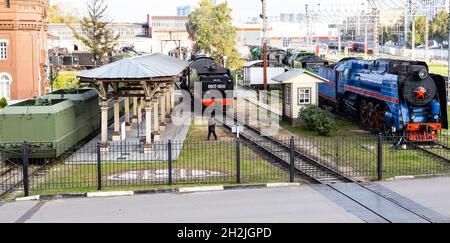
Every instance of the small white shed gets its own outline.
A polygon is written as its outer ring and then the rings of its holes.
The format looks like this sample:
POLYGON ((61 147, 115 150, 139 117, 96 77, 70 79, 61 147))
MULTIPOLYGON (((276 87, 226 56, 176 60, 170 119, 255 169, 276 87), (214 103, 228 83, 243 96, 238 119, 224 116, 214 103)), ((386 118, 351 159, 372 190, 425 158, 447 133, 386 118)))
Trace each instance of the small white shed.
POLYGON ((289 71, 272 78, 273 81, 283 85, 283 120, 293 125, 299 124, 299 112, 301 108, 310 105, 319 105, 319 84, 323 82, 327 82, 327 80, 315 74, 303 69, 293 69, 289 71))
MULTIPOLYGON (((264 74, 263 64, 264 64, 262 60, 255 61, 249 62, 244 65, 244 86, 248 86, 257 88, 261 88, 263 86, 264 74)), ((269 85, 280 84, 272 82, 272 78, 285 72, 286 70, 283 64, 276 62, 268 62, 267 72, 268 82, 269 85)))

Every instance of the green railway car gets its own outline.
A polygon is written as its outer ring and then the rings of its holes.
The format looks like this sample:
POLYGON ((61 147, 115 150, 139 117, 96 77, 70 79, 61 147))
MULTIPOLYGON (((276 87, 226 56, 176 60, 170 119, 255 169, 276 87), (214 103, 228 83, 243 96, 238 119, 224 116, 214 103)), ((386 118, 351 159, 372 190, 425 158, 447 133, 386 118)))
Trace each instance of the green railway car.
MULTIPOLYGON (((21 155, 21 146, 25 140, 32 145, 31 150, 30 157, 35 158, 53 158, 58 157, 63 153, 89 136, 99 129, 100 125, 100 118, 99 95, 95 89, 73 89, 69 90, 59 90, 43 97, 24 101, 8 107, 0 112, 0 146, 2 146, 4 151, 9 151, 10 154, 3 155, 10 158, 21 155)), ((110 119, 112 116, 112 106, 110 106, 110 119)))

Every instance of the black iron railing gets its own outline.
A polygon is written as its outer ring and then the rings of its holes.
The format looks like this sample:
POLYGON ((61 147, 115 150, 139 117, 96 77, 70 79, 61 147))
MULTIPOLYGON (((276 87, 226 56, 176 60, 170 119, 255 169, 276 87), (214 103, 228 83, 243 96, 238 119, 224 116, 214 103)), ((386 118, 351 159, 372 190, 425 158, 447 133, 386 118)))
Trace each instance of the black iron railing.
POLYGON ((293 182, 297 179, 310 179, 317 182, 327 183, 357 181, 380 180, 398 176, 421 175, 450 175, 450 141, 445 137, 439 141, 429 142, 412 142, 400 136, 369 136, 367 137, 309 138, 304 137, 290 138, 260 139, 262 141, 248 141, 241 139, 227 138, 216 141, 157 142, 149 146, 137 143, 114 143, 105 148, 97 144, 53 148, 66 152, 58 158, 43 158, 39 148, 26 143, 22 144, 21 149, 8 150, 8 146, 0 148, 0 193, 4 194, 14 189, 23 191, 24 195, 37 194, 66 193, 114 189, 133 189, 168 186, 190 185, 227 184, 277 182, 293 182))

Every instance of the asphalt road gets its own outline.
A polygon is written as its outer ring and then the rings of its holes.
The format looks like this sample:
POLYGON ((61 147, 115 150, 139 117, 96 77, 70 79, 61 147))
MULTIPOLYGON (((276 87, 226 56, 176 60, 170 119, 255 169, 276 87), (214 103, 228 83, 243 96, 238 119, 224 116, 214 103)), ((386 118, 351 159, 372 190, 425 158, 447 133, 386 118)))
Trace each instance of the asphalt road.
POLYGON ((36 223, 57 222, 71 223, 114 222, 185 223, 255 223, 304 222, 362 222, 361 220, 307 186, 302 187, 244 190, 186 194, 168 194, 109 198, 82 199, 62 200, 50 201, 43 204, 28 204, 10 203, 0 206, 0 222, 4 219, 9 222, 32 222, 36 223), (14 206, 16 211, 12 216, 9 212, 8 220, 2 216, 2 207, 10 209, 14 206))

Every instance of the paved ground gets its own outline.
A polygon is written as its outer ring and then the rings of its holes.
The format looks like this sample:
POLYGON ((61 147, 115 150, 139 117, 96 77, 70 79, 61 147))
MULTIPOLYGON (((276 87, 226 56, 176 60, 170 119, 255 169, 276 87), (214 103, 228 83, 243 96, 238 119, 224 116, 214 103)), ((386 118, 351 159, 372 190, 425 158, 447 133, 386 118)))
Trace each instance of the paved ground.
MULTIPOLYGON (((362 221, 327 199, 307 186, 287 188, 244 190, 219 192, 184 194, 171 194, 110 198, 60 200, 47 202, 34 208, 34 212, 38 208, 37 212, 27 222, 149 222, 208 223, 217 222, 221 223, 244 222, 270 223, 285 222, 362 222, 362 221)), ((15 210, 21 212, 15 214, 17 219, 28 210, 36 204, 26 204, 15 210)), ((0 207, 12 208, 16 203, 11 203, 0 207)), ((10 215, 9 222, 18 221, 10 215)), ((27 217, 22 217, 24 222, 27 217)))
MULTIPOLYGON (((185 194, 166 194, 125 197, 85 199, 59 200, 42 203, 28 202, 0 203, 0 223, 5 222, 153 222, 162 223, 166 222, 183 223, 230 223, 234 222, 251 223, 306 222, 365 222, 355 215, 361 215, 341 206, 338 199, 335 204, 333 197, 327 197, 318 191, 309 186, 298 187, 246 190, 185 194)), ((432 178, 401 181, 382 182, 378 184, 384 187, 383 191, 390 190, 405 197, 401 202, 410 203, 416 203, 445 216, 450 216, 450 178, 432 178)), ((377 189, 377 184, 373 184, 373 188, 377 189)))
POLYGON ((443 215, 450 216, 450 177, 441 177, 443 178, 421 179, 410 180, 400 181, 382 182, 378 183, 385 187, 414 201, 439 213, 443 215))

